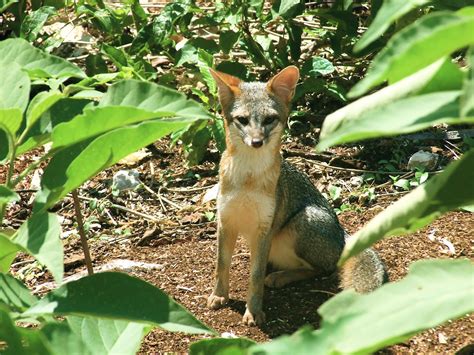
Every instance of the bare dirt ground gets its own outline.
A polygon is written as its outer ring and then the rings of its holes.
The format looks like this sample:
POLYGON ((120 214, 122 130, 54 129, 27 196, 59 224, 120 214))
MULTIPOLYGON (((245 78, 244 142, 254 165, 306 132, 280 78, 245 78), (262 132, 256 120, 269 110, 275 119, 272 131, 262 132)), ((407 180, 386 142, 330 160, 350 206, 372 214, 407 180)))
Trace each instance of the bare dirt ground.
MULTIPOLYGON (((229 333, 263 342, 294 331, 307 324, 317 328, 319 323, 317 308, 338 291, 337 277, 299 282, 279 290, 266 290, 264 304, 268 322, 260 328, 249 328, 241 325, 248 279, 249 255, 247 247, 240 240, 234 254, 231 275, 231 300, 228 306, 218 311, 210 311, 205 306, 206 298, 211 291, 216 248, 214 212, 214 201, 203 203, 203 198, 207 190, 217 182, 218 153, 210 153, 205 164, 191 168, 185 168, 179 155, 179 147, 170 148, 167 142, 156 144, 156 149, 152 155, 136 162, 132 166, 118 165, 100 174, 80 189, 95 269, 116 258, 162 264, 163 270, 136 270, 133 274, 159 287, 190 310, 197 318, 221 333, 229 333), (123 193, 117 198, 110 193, 111 178, 115 171, 134 168, 140 172, 140 179, 149 188, 123 193), (139 212, 160 220, 158 223, 132 213, 139 212), (126 207, 131 213, 110 206, 107 201, 126 207), (93 205, 87 198, 98 200, 93 205)), ((313 152, 314 139, 311 134, 284 143, 284 154, 290 161, 308 174, 318 188, 327 193, 329 185, 342 186, 342 196, 332 203, 338 208, 344 203, 351 207, 339 215, 340 221, 349 232, 355 232, 379 212, 399 198, 404 192, 394 190, 386 175, 380 175, 381 180, 373 183, 377 197, 375 201, 370 202, 360 196, 365 194, 362 188, 349 185, 350 177, 363 174, 362 170, 378 170, 378 160, 393 157, 393 151, 403 151, 408 155, 419 149, 419 145, 391 143, 379 141, 357 146, 333 149, 329 154, 317 155, 313 152), (327 162, 336 168, 324 167, 327 162)), ((411 262, 426 258, 472 258, 474 214, 458 211, 449 213, 418 232, 407 236, 383 240, 375 246, 387 267, 390 280, 395 281, 405 276, 411 262)), ((474 341, 474 317, 471 315, 417 335, 407 342, 384 349, 381 353, 405 354, 454 353, 474 341)), ((85 270, 71 199, 67 197, 53 209, 62 216, 66 276, 85 270)), ((192 342, 203 337, 165 332, 155 328, 144 340, 140 353, 186 352, 192 342)), ((40 294, 47 291, 42 285, 51 280, 50 275, 28 257, 20 254, 13 264, 12 272, 40 294)), ((7 218, 7 226, 18 227, 29 213, 30 184, 28 180, 19 190, 23 200, 10 209, 7 218)), ((17 171, 22 169, 29 159, 34 158, 34 153, 23 161, 18 162, 17 171)), ((452 158, 444 149, 442 163, 452 158)), ((403 170, 405 161, 400 161, 399 170, 403 170)))

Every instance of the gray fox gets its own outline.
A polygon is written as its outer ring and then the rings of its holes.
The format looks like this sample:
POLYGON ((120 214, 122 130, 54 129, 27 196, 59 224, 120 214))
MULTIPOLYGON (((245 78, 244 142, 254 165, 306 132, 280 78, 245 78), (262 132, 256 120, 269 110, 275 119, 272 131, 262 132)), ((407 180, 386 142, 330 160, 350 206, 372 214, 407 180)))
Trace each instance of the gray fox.
MULTIPOLYGON (((220 102, 223 110, 227 147, 221 158, 219 177, 219 190, 217 202, 218 246, 215 288, 208 299, 208 307, 216 309, 228 302, 229 286, 229 274, 232 254, 238 234, 245 238, 250 247, 250 278, 246 309, 242 323, 252 326, 263 324, 265 317, 262 307, 264 286, 278 288, 292 282, 312 277, 332 274, 336 270, 338 261, 348 236, 341 226, 331 206, 305 175, 283 160, 280 154, 281 138, 288 117, 290 104, 299 76, 298 68, 290 65, 265 83, 257 82, 248 83, 230 75, 212 70, 211 73, 217 84, 220 102), (266 275, 267 262, 279 271, 266 275)), ((345 264, 341 273, 342 288, 353 288, 359 292, 369 292, 380 286, 386 278, 384 267, 374 250, 368 249, 345 264)))

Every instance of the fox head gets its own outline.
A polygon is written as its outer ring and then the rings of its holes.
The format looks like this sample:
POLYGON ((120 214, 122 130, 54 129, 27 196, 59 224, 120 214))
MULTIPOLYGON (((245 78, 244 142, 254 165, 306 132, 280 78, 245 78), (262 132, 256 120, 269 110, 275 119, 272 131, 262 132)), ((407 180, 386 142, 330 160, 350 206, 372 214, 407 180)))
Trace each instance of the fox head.
POLYGON ((299 78, 298 68, 294 66, 289 66, 270 79, 267 83, 257 82, 244 82, 233 76, 212 70, 211 73, 217 84, 220 102, 223 110, 227 134, 233 144, 243 143, 249 147, 260 148, 271 141, 280 139, 288 117, 290 104, 299 78))

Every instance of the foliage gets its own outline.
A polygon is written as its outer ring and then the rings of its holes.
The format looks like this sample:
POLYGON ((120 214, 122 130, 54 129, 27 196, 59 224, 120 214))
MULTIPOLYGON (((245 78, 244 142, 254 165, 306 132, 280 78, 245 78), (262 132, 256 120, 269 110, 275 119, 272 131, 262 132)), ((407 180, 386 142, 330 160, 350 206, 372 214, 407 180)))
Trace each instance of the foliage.
MULTIPOLYGON (((144 335, 155 325, 171 331, 212 332, 160 290, 138 279, 115 273, 104 273, 61 285, 63 273, 61 230, 57 214, 47 211, 79 185, 128 154, 170 133, 174 143, 182 142, 190 164, 203 160, 211 139, 221 152, 225 147, 223 124, 217 114, 216 87, 208 71, 211 67, 247 80, 266 80, 274 70, 296 63, 301 69, 302 80, 295 93, 296 104, 303 104, 310 114, 318 97, 330 97, 340 104, 347 102, 346 93, 353 83, 344 77, 357 76, 375 54, 365 78, 352 88, 348 96, 353 98, 367 93, 387 81, 389 85, 348 105, 325 118, 318 149, 359 140, 417 131, 440 123, 465 124, 474 123, 474 40, 466 34, 474 32, 474 10, 469 1, 422 0, 373 2, 368 18, 356 14, 358 7, 353 1, 337 0, 334 5, 307 10, 301 0, 275 0, 269 9, 260 0, 216 1, 212 11, 203 10, 191 0, 177 0, 166 5, 155 17, 144 11, 137 0, 128 0, 119 8, 98 0, 32 2, 29 9, 25 1, 0 0, 0 12, 4 16, 0 36, 19 38, 0 40, 0 161, 10 163, 4 185, 0 185, 0 222, 8 205, 18 199, 14 188, 39 165, 47 163, 31 217, 16 231, 0 230, 0 341, 0 350, 15 354, 80 352, 93 353, 136 352, 144 335), (49 53, 60 53, 66 39, 59 30, 51 35, 47 25, 53 16, 58 20, 65 10, 74 14, 73 22, 87 24, 92 40, 82 68, 49 53), (20 281, 7 274, 18 250, 32 255, 51 272, 60 287, 38 300, 20 281), (16 177, 12 165, 22 154, 50 142, 52 147, 16 177), (202 106, 170 88, 176 87, 200 102, 202 106), (361 38, 359 27, 368 21, 372 23, 361 38), (33 323, 38 326, 31 329, 20 327, 17 322, 33 323), (150 56, 165 63, 158 71, 150 56), (466 70, 458 67, 466 62, 470 65, 466 70), (310 24, 301 14, 315 19, 310 24)), ((191 353, 267 353, 282 352, 367 353, 404 340, 419 331, 474 311, 472 291, 465 280, 474 272, 469 261, 434 261, 414 263, 407 277, 398 283, 388 284, 369 295, 357 295, 347 290, 319 308, 323 320, 321 330, 302 329, 290 337, 284 337, 259 346, 246 339, 208 339, 191 345, 191 353), (417 308, 412 307, 420 298, 425 301, 417 308)), ((346 248, 340 263, 385 236, 414 231, 448 210, 474 205, 474 194, 467 188, 474 177, 473 148, 458 161, 449 165, 444 172, 423 184, 426 175, 419 173, 412 182, 421 185, 359 231, 346 248)), ((329 192, 335 200, 341 193, 336 186, 329 192)), ((80 55, 71 60, 82 61, 80 55)))
POLYGON ((8 274, 9 266, 19 250, 31 255, 48 268, 59 286, 63 279, 63 248, 60 240, 61 228, 57 214, 46 210, 87 180, 128 154, 172 132, 187 126, 198 119, 208 119, 208 113, 197 103, 186 99, 182 93, 155 84, 133 80, 123 80, 111 85, 99 103, 86 99, 76 99, 69 96, 73 91, 65 80, 91 80, 79 68, 62 59, 42 52, 21 39, 10 39, 0 43, 1 72, 4 79, 0 87, 0 131, 5 138, 0 141, 3 159, 10 164, 5 184, 0 186, 0 221, 4 216, 7 204, 18 199, 14 189, 26 176, 42 163, 47 163, 41 183, 41 189, 37 194, 32 214, 13 235, 7 235, 6 231, 0 231, 0 339, 6 341, 6 352, 18 354, 35 352, 48 353, 61 353, 67 349, 84 353, 124 352, 135 353, 144 335, 155 325, 173 331, 207 333, 211 331, 160 290, 145 282, 120 273, 105 273, 91 276, 63 285, 40 300, 30 294, 22 283, 8 274), (13 169, 14 162, 26 152, 45 143, 52 143, 51 149, 15 177, 13 169), (37 329, 25 329, 16 325, 18 321, 38 323, 37 329), (66 322, 55 321, 56 316, 66 316, 66 322), (89 334, 94 331, 92 341, 89 334))

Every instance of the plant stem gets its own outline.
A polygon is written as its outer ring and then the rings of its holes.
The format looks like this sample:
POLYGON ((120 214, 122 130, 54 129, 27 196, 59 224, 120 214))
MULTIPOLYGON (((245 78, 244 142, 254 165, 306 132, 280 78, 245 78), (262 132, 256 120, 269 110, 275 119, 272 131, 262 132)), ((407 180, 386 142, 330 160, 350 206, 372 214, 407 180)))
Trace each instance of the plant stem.
POLYGON ((25 170, 20 173, 12 183, 12 187, 16 186, 18 183, 32 171, 38 167, 41 163, 51 156, 50 152, 48 152, 39 159, 36 161, 30 164, 25 170))
POLYGON ((72 192, 72 197, 73 197, 75 213, 79 231, 81 242, 84 254, 86 267, 89 275, 91 275, 94 273, 93 270, 90 252, 85 232, 83 222, 79 199, 76 188, 72 192))

